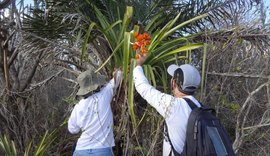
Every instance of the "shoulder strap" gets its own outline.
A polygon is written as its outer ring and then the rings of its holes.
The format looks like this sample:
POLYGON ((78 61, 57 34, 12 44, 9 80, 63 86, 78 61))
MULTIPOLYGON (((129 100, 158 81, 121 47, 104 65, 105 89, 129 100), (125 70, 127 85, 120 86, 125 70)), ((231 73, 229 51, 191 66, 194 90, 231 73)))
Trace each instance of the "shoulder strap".
MULTIPOLYGON (((173 152, 175 156, 179 156, 182 154, 180 154, 175 150, 174 146, 173 146, 168 133, 168 127, 166 121, 165 122, 165 133, 166 137, 167 137, 172 149, 169 155, 171 155, 173 152)), ((187 98, 183 98, 188 104, 193 111, 196 107, 197 108, 199 107, 191 100, 187 98)), ((183 150, 184 152, 184 148, 183 146, 183 150)))
POLYGON ((173 156, 172 155, 173 152, 174 156, 182 156, 175 150, 174 146, 173 146, 169 136, 168 129, 168 127, 166 121, 165 122, 165 134, 168 139, 169 142, 171 146, 171 150, 172 149, 170 153, 169 152, 169 156, 173 156))
MULTIPOLYGON (((197 134, 196 134, 198 131, 197 126, 198 122, 195 120, 197 120, 197 116, 200 114, 201 110, 193 101, 187 98, 183 98, 188 104, 192 111, 189 116, 188 121, 187 129, 186 134, 186 138, 184 150, 183 149, 185 155, 190 156, 197 155, 197 150, 196 152, 197 146, 197 144, 192 144, 195 142, 191 141, 186 141, 189 140, 197 140, 197 134), (187 149, 188 148, 190 149, 187 149)), ((199 104, 202 106, 204 106, 201 103, 199 104)))
POLYGON ((198 108, 198 106, 191 100, 187 98, 183 98, 188 104, 191 109, 194 110, 196 108, 198 108))

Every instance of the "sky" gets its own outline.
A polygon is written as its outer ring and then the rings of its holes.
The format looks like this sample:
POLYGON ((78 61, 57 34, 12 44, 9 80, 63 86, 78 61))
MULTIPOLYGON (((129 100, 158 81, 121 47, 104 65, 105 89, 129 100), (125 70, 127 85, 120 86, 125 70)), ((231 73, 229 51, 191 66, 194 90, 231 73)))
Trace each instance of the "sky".
POLYGON ((266 13, 266 22, 269 23, 270 23, 270 0, 264 0, 266 9, 267 10, 266 13))
MULTIPOLYGON (((270 0, 261 0, 264 1, 266 10, 267 10, 266 13, 266 23, 270 23, 270 0)), ((24 0, 25 5, 28 4, 33 4, 33 0, 24 0)))

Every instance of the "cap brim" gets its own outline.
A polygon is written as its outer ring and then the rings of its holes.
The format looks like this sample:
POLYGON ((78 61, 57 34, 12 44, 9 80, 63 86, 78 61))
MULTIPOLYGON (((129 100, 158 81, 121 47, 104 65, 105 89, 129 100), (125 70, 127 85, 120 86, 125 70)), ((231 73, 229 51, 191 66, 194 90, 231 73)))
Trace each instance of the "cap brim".
POLYGON ((171 65, 167 68, 167 70, 168 74, 172 76, 174 75, 175 70, 179 68, 180 66, 173 64, 171 65))

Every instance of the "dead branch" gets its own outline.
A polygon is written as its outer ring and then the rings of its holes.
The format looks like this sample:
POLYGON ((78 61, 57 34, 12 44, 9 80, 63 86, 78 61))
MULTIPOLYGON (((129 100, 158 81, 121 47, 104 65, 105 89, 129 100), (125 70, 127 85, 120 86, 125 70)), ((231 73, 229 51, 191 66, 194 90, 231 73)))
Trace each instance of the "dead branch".
POLYGON ((78 51, 68 47, 64 45, 60 45, 54 42, 47 39, 45 39, 32 33, 30 33, 25 31, 19 30, 26 34, 41 40, 49 43, 55 46, 60 47, 67 50, 72 53, 77 53, 78 51))
POLYGON ((246 127, 241 129, 244 130, 249 130, 250 129, 263 127, 270 126, 270 123, 266 123, 268 124, 263 124, 252 126, 246 127))
POLYGON ((245 112, 244 111, 252 97, 264 87, 268 85, 268 82, 265 83, 264 83, 258 87, 258 88, 251 92, 245 101, 240 110, 237 117, 236 128, 236 136, 235 140, 233 144, 233 148, 237 154, 237 151, 238 153, 239 148, 243 142, 244 132, 244 127, 243 127, 245 123, 242 123, 242 127, 240 127, 241 120, 241 116, 244 112, 245 114, 244 118, 249 114, 245 112))
POLYGON ((27 91, 34 89, 38 87, 40 87, 44 85, 55 78, 59 75, 65 70, 63 69, 61 70, 55 74, 44 80, 40 82, 35 84, 31 84, 30 87, 31 88, 27 91))
POLYGON ((6 8, 10 5, 12 1, 15 1, 13 0, 3 0, 5 1, 1 1, 0 4, 0 10, 6 8))
POLYGON ((21 90, 20 88, 20 92, 24 91, 30 83, 34 76, 39 63, 43 53, 43 52, 44 51, 40 52, 36 61, 27 79, 25 83, 23 84, 21 90))
POLYGON ((237 77, 252 78, 259 78, 266 79, 270 79, 270 74, 269 76, 261 75, 246 74, 242 73, 222 73, 210 72, 206 72, 207 75, 211 75, 224 76, 233 77, 237 77))

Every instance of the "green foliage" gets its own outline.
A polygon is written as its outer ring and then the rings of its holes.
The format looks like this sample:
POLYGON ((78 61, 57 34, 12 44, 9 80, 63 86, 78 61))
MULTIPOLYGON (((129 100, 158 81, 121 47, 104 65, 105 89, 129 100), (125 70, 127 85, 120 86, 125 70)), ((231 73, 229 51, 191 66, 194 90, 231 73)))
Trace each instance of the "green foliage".
POLYGON ((8 139, 6 135, 2 136, 0 136, 0 145, 6 156, 16 156, 17 154, 16 148, 14 143, 13 141, 8 139))
POLYGON ((67 11, 67 7, 65 7, 70 5, 67 1, 61 1, 60 3, 57 1, 49 1, 51 2, 40 1, 39 4, 34 5, 32 9, 32 13, 30 14, 24 14, 23 19, 23 24, 22 26, 25 31, 33 33, 41 37, 53 39, 60 39, 60 38, 64 39, 68 37, 69 37, 67 33, 73 30, 74 21, 66 22, 63 21, 63 15, 62 13, 64 10, 67 11))
MULTIPOLYGON (((134 90, 132 76, 132 72, 135 65, 135 52, 131 48, 131 44, 134 40, 133 33, 142 31, 139 26, 135 26, 132 30, 130 25, 129 27, 130 22, 133 12, 133 7, 128 6, 124 15, 123 20, 116 18, 117 22, 110 24, 110 20, 93 4, 89 2, 95 10, 96 16, 100 24, 90 23, 90 25, 85 38, 84 46, 85 47, 88 42, 90 31, 94 30, 93 27, 102 33, 104 37, 108 42, 113 52, 111 56, 105 61, 97 71, 104 67, 108 68, 112 68, 109 64, 114 64, 117 66, 122 66, 124 82, 125 86, 128 82, 128 96, 127 94, 128 101, 129 111, 133 124, 134 128, 137 127, 136 115, 134 111, 134 90)), ((189 57, 192 51, 198 49, 202 49, 206 45, 202 43, 190 43, 191 35, 187 35, 186 37, 179 37, 171 38, 177 31, 183 27, 203 18, 207 17, 207 13, 193 18, 182 23, 176 24, 181 14, 178 14, 175 18, 170 21, 163 27, 161 29, 154 32, 150 32, 152 38, 151 43, 148 48, 149 55, 145 63, 144 67, 146 76, 149 80, 154 86, 162 86, 167 89, 166 65, 165 63, 177 62, 181 59, 191 61, 189 57), (157 77, 162 79, 157 84, 157 77), (180 55, 180 53, 184 53, 184 55, 180 55)), ((150 28, 153 24, 153 22, 149 22, 150 27, 147 24, 146 28, 150 28)), ((85 53, 85 49, 83 47, 82 55, 86 54, 85 53)), ((155 16, 153 20, 158 20, 155 16)), ((206 50, 200 50, 205 53, 206 50)), ((207 55, 202 55, 205 57, 207 55)), ((205 61, 205 58, 202 60, 205 61)))
POLYGON ((70 97, 64 97, 63 100, 64 101, 68 103, 70 105, 74 105, 80 101, 70 97))
POLYGON ((56 133, 57 135, 57 130, 52 131, 51 134, 50 132, 49 134, 47 130, 46 132, 40 141, 37 147, 35 148, 34 153, 33 155, 36 156, 42 156, 46 155, 46 153, 51 146, 51 145, 57 137, 56 133))
POLYGON ((223 95, 222 94, 220 99, 221 101, 223 106, 229 108, 230 111, 234 113, 238 112, 240 109, 241 108, 239 104, 234 102, 230 102, 228 98, 226 97, 228 96, 223 95))
MULTIPOLYGON (((129 81, 130 79, 128 86, 128 98, 129 112, 131 116, 131 118, 133 122, 133 128, 135 128, 136 130, 137 125, 136 114, 135 116, 134 107, 134 82, 132 81, 133 77, 133 73, 131 72, 129 74, 129 81)), ((133 70, 135 67, 136 63, 135 59, 132 59, 131 62, 130 66, 130 70, 133 71, 133 70)))
POLYGON ((229 103, 229 107, 232 112, 238 112, 240 109, 241 108, 239 104, 237 103, 229 103))
MULTIPOLYGON (((43 156, 47 155, 48 150, 52 147, 53 146, 51 146, 57 137, 57 129, 49 133, 47 130, 46 132, 41 139, 38 144, 37 147, 33 147, 32 141, 29 143, 24 153, 24 156, 43 156), (32 153, 31 154, 31 149, 34 152, 32 153)), ((8 139, 6 135, 2 136, 0 136, 0 146, 6 156, 17 156, 17 152, 14 141, 9 139, 8 139)))

